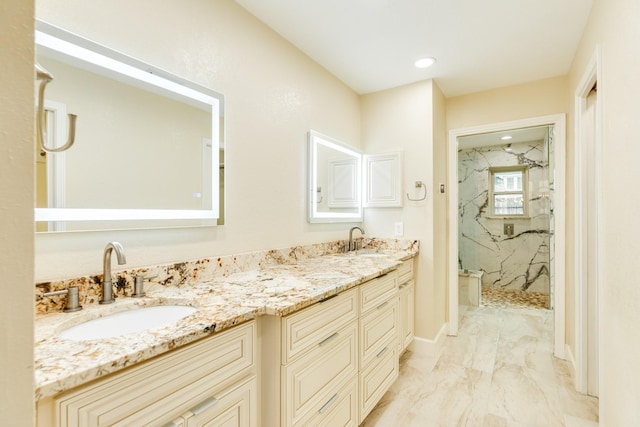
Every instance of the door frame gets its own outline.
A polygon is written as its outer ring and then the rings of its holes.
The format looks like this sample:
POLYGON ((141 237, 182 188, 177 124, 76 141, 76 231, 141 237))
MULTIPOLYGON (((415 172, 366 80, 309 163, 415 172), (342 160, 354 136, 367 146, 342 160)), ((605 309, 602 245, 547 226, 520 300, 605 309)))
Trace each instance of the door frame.
MULTIPOLYGON (((595 119, 595 168, 594 175, 596 199, 596 242, 595 253, 597 274, 595 278, 597 301, 601 301, 601 297, 603 278, 603 233, 602 214, 603 210, 602 191, 602 168, 603 146, 602 140, 603 120, 601 101, 602 85, 601 56, 601 46, 597 45, 581 79, 576 88, 575 97, 575 189, 574 200, 576 213, 575 218, 574 244, 575 252, 574 274, 575 300, 575 353, 573 362, 575 373, 575 387, 577 391, 586 394, 587 388, 588 365, 587 361, 588 347, 587 336, 588 302, 586 285, 587 271, 587 251, 585 247, 586 243, 584 237, 587 225, 586 220, 587 216, 585 203, 587 196, 585 185, 586 172, 584 141, 585 137, 582 131, 583 114, 586 108, 587 96, 597 82, 599 95, 596 104, 595 119)), ((596 324, 599 331, 601 322, 600 304, 598 304, 596 324)), ((600 377, 600 370, 598 366, 598 374, 600 377)), ((601 384, 601 377, 597 380, 601 384)))
POLYGON ((527 127, 544 126, 550 125, 554 127, 554 160, 555 164, 554 179, 554 219, 555 223, 554 296, 554 356, 565 359, 565 281, 566 211, 565 206, 566 184, 565 176, 566 172, 566 121, 565 114, 557 114, 456 129, 449 130, 448 147, 448 185, 449 189, 448 212, 448 315, 449 335, 457 335, 458 331, 458 175, 458 146, 457 141, 458 137, 527 127))

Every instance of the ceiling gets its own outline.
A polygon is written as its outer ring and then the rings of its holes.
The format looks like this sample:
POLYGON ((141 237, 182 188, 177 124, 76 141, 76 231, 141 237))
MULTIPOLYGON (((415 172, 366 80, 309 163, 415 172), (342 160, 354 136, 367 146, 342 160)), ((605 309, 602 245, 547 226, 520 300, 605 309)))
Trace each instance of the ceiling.
POLYGON ((450 97, 567 74, 594 0, 234 0, 240 5, 309 56, 359 94, 365 94, 433 78, 446 96, 450 97), (436 64, 427 69, 416 69, 413 64, 418 58, 431 56, 437 59, 436 64))
POLYGON ((532 127, 478 134, 458 137, 458 149, 464 149, 485 147, 492 146, 498 146, 528 142, 537 142, 545 139, 548 133, 549 126, 539 126, 537 127, 532 127), (501 138, 507 136, 511 136, 510 140, 502 140, 501 138))

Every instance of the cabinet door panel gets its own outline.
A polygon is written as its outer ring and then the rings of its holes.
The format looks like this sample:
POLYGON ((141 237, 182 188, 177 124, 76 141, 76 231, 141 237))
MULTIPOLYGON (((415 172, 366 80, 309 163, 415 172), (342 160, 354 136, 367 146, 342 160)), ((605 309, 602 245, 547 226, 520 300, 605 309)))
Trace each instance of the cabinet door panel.
POLYGON ((358 384, 357 379, 355 376, 351 381, 335 394, 322 406, 316 412, 314 417, 308 421, 303 421, 298 425, 306 427, 356 427, 359 425, 358 420, 359 415, 358 404, 358 384))
POLYGON ((398 276, 398 283, 401 285, 413 279, 413 258, 403 261, 403 263, 399 266, 397 270, 398 276))
POLYGON ((374 407, 398 376, 399 367, 397 349, 397 341, 393 340, 387 343, 386 350, 381 351, 378 356, 367 365, 360 374, 360 398, 361 402, 360 407, 361 411, 359 419, 364 420, 369 413, 374 407))
POLYGON ((257 426, 257 380, 255 376, 251 380, 224 394, 215 397, 215 403, 210 405, 210 401, 204 403, 208 403, 204 409, 191 411, 185 416, 186 420, 186 427, 253 427, 257 426))
POLYGON ((338 332, 337 336, 332 341, 312 352, 306 354, 295 362, 283 368, 282 412, 288 425, 292 425, 297 423, 315 408, 319 408, 329 400, 344 383, 355 376, 358 371, 357 348, 357 325, 353 322, 338 332))
POLYGON ((396 294, 397 290, 397 273, 393 271, 370 281, 360 286, 360 305, 361 315, 385 302, 396 294))
POLYGON ((147 361, 128 369, 108 376, 93 383, 62 394, 54 399, 56 426, 73 427, 112 426, 131 426, 162 425, 178 417, 190 407, 194 401, 202 400, 205 396, 232 384, 255 370, 255 351, 254 346, 256 330, 255 321, 242 325, 147 361))
POLYGON ((282 322, 283 349, 282 354, 282 364, 287 364, 330 336, 343 326, 357 318, 357 289, 354 288, 328 300, 314 305, 284 318, 282 322))
POLYGON ((386 301, 362 317, 360 321, 360 360, 361 366, 364 366, 378 354, 389 340, 398 341, 398 305, 396 297, 386 301))

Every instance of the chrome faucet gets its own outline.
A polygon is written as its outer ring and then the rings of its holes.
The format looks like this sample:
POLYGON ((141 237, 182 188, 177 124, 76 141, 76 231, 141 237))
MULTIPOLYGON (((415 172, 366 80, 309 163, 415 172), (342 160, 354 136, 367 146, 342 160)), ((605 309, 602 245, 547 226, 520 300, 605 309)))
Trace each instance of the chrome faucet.
POLYGON ((353 238, 353 231, 356 230, 356 229, 360 231, 363 236, 365 232, 362 227, 355 226, 350 229, 349 234, 349 239, 347 251, 352 251, 358 249, 356 248, 357 242, 354 245, 353 238))
POLYGON ((112 294, 113 290, 112 288, 111 269, 111 255, 112 251, 116 252, 118 264, 121 265, 126 263, 126 260, 123 247, 120 243, 114 241, 108 243, 104 249, 103 260, 103 274, 102 293, 102 297, 99 303, 102 304, 109 304, 115 301, 112 294))

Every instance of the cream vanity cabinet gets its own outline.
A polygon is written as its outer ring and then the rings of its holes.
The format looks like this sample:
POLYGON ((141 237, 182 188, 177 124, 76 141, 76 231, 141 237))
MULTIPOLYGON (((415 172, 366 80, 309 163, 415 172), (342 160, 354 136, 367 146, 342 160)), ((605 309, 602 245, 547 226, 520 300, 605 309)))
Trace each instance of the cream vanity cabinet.
POLYGON ((360 285, 359 310, 360 308, 359 329, 360 352, 359 357, 360 366, 359 373, 360 398, 359 403, 360 421, 363 421, 398 376, 398 299, 398 274, 394 271, 360 285))
POLYGON ((414 306, 415 300, 415 289, 413 267, 413 258, 404 261, 397 271, 398 275, 399 291, 398 289, 399 312, 400 317, 399 322, 398 346, 400 355, 405 350, 412 341, 414 337, 414 326, 415 310, 414 306))
POLYGON ((146 426, 259 426, 258 413, 257 346, 257 325, 255 320, 243 324, 133 366, 124 370, 37 402, 37 427, 146 426))
POLYGON ((262 426, 358 426, 358 289, 354 288, 285 317, 265 316, 261 318, 261 332, 262 426))
POLYGON ((399 321, 398 278, 396 270, 382 276, 309 307, 284 317, 266 316, 261 317, 261 387, 262 426, 328 426, 358 426, 398 376, 398 325, 399 321))

